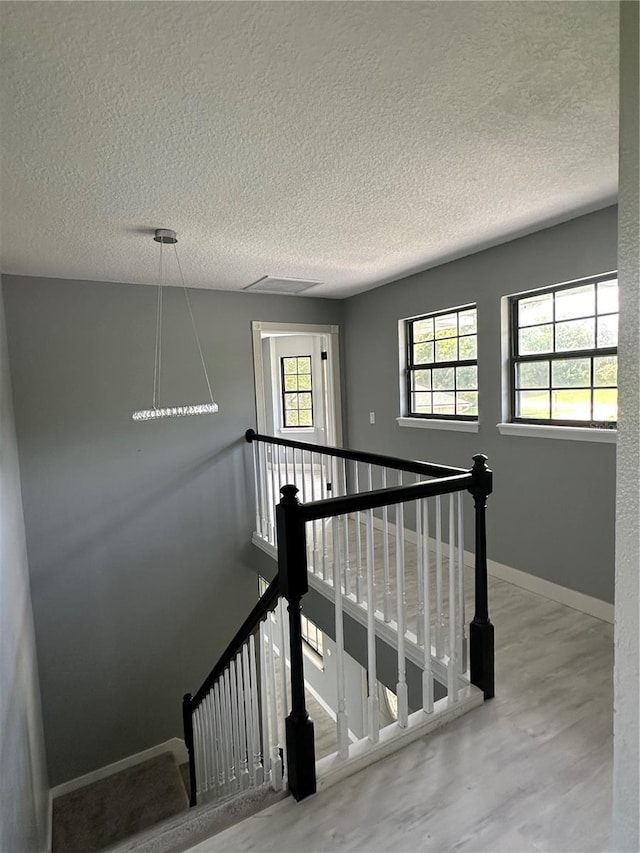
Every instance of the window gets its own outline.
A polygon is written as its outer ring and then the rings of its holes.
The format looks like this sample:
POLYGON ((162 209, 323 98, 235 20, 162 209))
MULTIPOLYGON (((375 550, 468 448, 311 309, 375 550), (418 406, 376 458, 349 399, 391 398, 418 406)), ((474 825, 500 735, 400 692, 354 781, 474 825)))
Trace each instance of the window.
MULTIPOLYGON (((301 631, 303 640, 321 659, 323 656, 323 633, 314 623, 305 616, 301 614, 301 631)), ((258 576, 258 589, 260 598, 267 591, 269 584, 262 576, 258 576)))
POLYGON ((515 422, 555 424, 569 426, 616 427, 617 416, 618 282, 614 273, 511 297, 511 367, 511 420, 515 422))
POLYGON ((475 420, 478 416, 477 341, 477 308, 473 305, 425 315, 406 322, 407 354, 407 389, 408 415, 412 417, 464 420, 475 420))
POLYGON ((312 379, 311 370, 311 355, 281 357, 282 404, 283 410, 283 424, 284 428, 297 427, 313 427, 312 379))

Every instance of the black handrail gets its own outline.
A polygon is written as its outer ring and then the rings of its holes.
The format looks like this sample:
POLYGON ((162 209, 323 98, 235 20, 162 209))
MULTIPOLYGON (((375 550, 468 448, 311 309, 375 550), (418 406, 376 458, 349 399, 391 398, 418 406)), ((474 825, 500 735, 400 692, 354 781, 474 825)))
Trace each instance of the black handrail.
POLYGON ((237 653, 243 644, 255 630, 260 622, 275 605, 280 595, 280 583, 279 576, 277 575, 256 604, 219 659, 191 701, 191 709, 195 710, 237 653))
POLYGON ((470 471, 464 473, 425 482, 421 482, 399 487, 389 487, 384 489, 357 493, 352 495, 309 502, 300 505, 300 514, 304 520, 308 521, 372 509, 384 506, 467 490, 474 480, 470 471))
POLYGON ((279 438, 258 433, 252 429, 248 429, 245 434, 246 442, 261 441, 267 443, 325 454, 344 459, 376 465, 382 467, 435 477, 443 477, 466 473, 466 469, 410 460, 368 452, 353 450, 279 438))

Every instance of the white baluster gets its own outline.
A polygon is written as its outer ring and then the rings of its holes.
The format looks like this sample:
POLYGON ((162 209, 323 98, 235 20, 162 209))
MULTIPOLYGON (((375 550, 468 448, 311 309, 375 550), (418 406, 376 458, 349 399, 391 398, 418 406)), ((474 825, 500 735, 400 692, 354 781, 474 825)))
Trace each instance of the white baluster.
POLYGON ((448 704, 454 704, 458 699, 457 646, 457 630, 456 626, 457 618, 456 581, 457 566, 455 556, 455 541, 456 537, 455 526, 455 496, 452 492, 449 496, 449 617, 449 653, 448 678, 448 704))
MULTIPOLYGON (((423 542, 421 502, 416 501, 415 505, 416 527, 416 538, 417 544, 416 548, 417 596, 416 637, 418 645, 423 645, 425 640, 424 635, 424 601, 423 588, 424 566, 423 561, 424 555, 423 542)), ((416 477, 416 483, 420 479, 416 477)))
MULTIPOLYGON (((356 564, 357 568, 356 581, 356 599, 358 603, 362 603, 363 599, 363 592, 364 582, 362 560, 361 531, 361 515, 359 511, 355 513, 356 552, 356 564)), ((358 461, 354 462, 354 484, 355 494, 359 493, 359 478, 358 461)))
POLYGON ((226 750, 228 766, 228 773, 229 789, 232 791, 238 790, 235 760, 234 743, 234 732, 229 666, 225 670, 222 678, 223 682, 224 710, 226 726, 226 750))
POLYGON ((443 613, 442 590, 442 532, 441 509, 441 496, 437 495, 435 499, 436 552, 436 610, 435 643, 436 657, 440 660, 443 656, 443 613))
POLYGON ((203 776, 202 745, 202 734, 200 720, 199 706, 194 711, 192 717, 192 722, 194 734, 194 756, 196 772, 196 793, 198 799, 201 795, 203 790, 202 785, 203 776))
POLYGON ((340 579, 340 548, 339 537, 335 535, 333 541, 333 573, 335 617, 337 689, 337 736, 339 757, 344 760, 348 759, 349 751, 348 721, 346 707, 346 695, 343 612, 342 591, 340 579))
POLYGON ((379 710, 376 662, 375 602, 375 580, 373 556, 374 541, 373 534, 373 510, 368 510, 366 518, 367 583, 368 606, 367 611, 368 665, 368 717, 369 741, 374 744, 378 742, 379 736, 379 710))
POLYGON ((465 632, 466 628, 465 615, 465 579, 464 556, 464 530, 463 507, 463 493, 458 492, 457 497, 458 519, 458 623, 457 627, 458 639, 458 664, 461 672, 467 672, 467 644, 465 640, 465 632))
POLYGON ((421 502, 422 506, 423 522, 422 528, 423 536, 423 583, 422 596, 424 605, 423 614, 424 657, 423 662, 422 690, 423 712, 432 714, 434 697, 433 692, 432 659, 431 632, 431 607, 430 584, 430 566, 431 562, 429 544, 429 526, 428 503, 426 499, 421 502))
MULTIPOLYGON (((252 634, 249 639, 249 651, 251 694, 251 701, 253 732, 253 764, 255 768, 256 781, 256 785, 260 786, 266 781, 265 776, 266 771, 263 765, 263 756, 265 754, 260 744, 260 730, 259 717, 261 704, 259 698, 255 644, 255 635, 252 634)), ((264 693, 260 693, 263 697, 262 702, 262 707, 265 707, 264 693)), ((259 634, 260 642, 262 639, 262 633, 259 634)), ((262 631, 262 622, 260 626, 260 631, 262 631)))
POLYGON ((252 692, 250 675, 249 652, 249 646, 247 641, 242 645, 242 669, 244 689, 244 714, 246 731, 247 751, 247 769, 249 776, 249 786, 253 788, 256 784, 256 771, 253 718, 252 697, 252 692))
POLYGON ((280 496, 276 481, 276 476, 274 460, 274 454, 277 450, 276 445, 270 445, 270 474, 271 494, 269 518, 270 518, 270 540, 271 544, 276 545, 277 537, 275 515, 275 507, 279 500, 280 496))
POLYGON ((259 446, 258 442, 254 441, 252 443, 254 478, 255 506, 255 531, 258 535, 262 535, 260 509, 259 486, 259 464, 258 462, 259 446))
POLYGON ((261 443, 259 445, 260 498, 261 502, 260 514, 261 518, 261 536, 268 541, 269 535, 267 507, 268 506, 267 491, 266 451, 266 446, 261 443))
POLYGON ((218 765, 218 794, 221 795, 227 793, 227 774, 226 752, 224 718, 222 708, 223 704, 222 693, 222 687, 220 678, 214 686, 214 707, 216 724, 215 731, 217 743, 218 765))
MULTIPOLYGON (((328 519, 321 519, 320 524, 322 551, 322 577, 326 582, 328 578, 328 552, 327 531, 328 519)), ((321 498, 325 500, 328 496, 327 485, 327 479, 326 458, 324 454, 320 454, 321 464, 321 498)))
MULTIPOLYGON (((286 631, 287 613, 285 599, 281 598, 277 609, 279 626, 280 666, 280 685, 283 720, 288 715, 289 707, 287 692, 287 647, 286 631)), ((283 724, 283 736, 282 740, 283 758, 283 774, 287 765, 286 760, 286 737, 284 734, 284 722, 283 724)))
POLYGON ((259 649, 260 653, 261 701, 262 727, 263 740, 262 751, 264 774, 264 782, 273 782, 274 775, 271 763, 271 734, 269 720, 269 710, 268 671, 267 628, 266 623, 270 620, 268 615, 266 620, 260 624, 260 638, 259 649))
POLYGON ((208 692, 203 701, 205 721, 206 721, 206 756, 207 772, 206 777, 207 781, 206 786, 207 790, 214 790, 215 786, 215 763, 214 748, 213 725, 213 716, 211 712, 211 691, 208 692))
MULTIPOLYGON (((391 598, 390 575, 388 513, 388 506, 384 505, 382 512, 383 534, 383 615, 384 621, 388 623, 391 619, 391 598)), ((382 488, 387 489, 387 469, 382 467, 382 488)))
POLYGON ((277 493, 278 495, 277 500, 278 504, 280 500, 280 491, 281 487, 285 484, 283 480, 282 463, 282 449, 280 445, 274 445, 274 450, 276 451, 277 461, 277 493))
POLYGON ((241 790, 250 786, 247 752, 247 723, 245 713, 245 707, 244 686, 242 672, 242 655, 239 651, 235 659, 237 701, 238 711, 239 747, 239 772, 240 784, 241 790))
MULTIPOLYGON (((348 519, 348 515, 343 515, 344 537, 344 552, 343 556, 344 564, 344 577, 345 595, 351 595, 351 572, 350 565, 349 542, 348 519)), ((346 459, 342 459, 343 494, 347 495, 347 482, 346 459)))
MULTIPOLYGON (((317 530, 318 520, 311 521, 312 529, 313 547, 312 570, 314 574, 318 574, 319 563, 318 554, 318 539, 317 530)), ((311 452, 311 487, 312 501, 316 501, 315 458, 314 460, 315 453, 311 452)))
POLYGON ((275 657, 273 645, 273 634, 271 613, 266 619, 267 641, 268 673, 268 689, 270 700, 270 713, 272 738, 271 743, 271 766, 272 770, 271 777, 272 786, 274 790, 280 790, 282 786, 282 764, 279 751, 280 742, 279 729, 279 722, 277 708, 275 657))
MULTIPOLYGON (((406 626, 406 605, 404 564, 405 560, 404 543, 404 508, 402 504, 397 504, 395 513, 396 525, 396 586, 397 608, 398 644, 398 683, 396 687, 396 693, 398 701, 398 723, 400 727, 408 727, 408 692, 406 680, 405 642, 406 626)), ((402 472, 398 472, 399 485, 402 485, 402 472)))

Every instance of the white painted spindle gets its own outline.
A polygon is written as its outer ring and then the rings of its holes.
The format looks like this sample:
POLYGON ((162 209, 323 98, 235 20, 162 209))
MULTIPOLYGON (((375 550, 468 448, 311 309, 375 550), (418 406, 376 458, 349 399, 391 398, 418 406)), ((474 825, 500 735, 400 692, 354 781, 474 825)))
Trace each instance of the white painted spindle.
MULTIPOLYGON (((361 514, 358 510, 355 514, 356 553, 356 599, 358 603, 362 603, 363 599, 363 592, 364 582, 362 560, 361 529, 361 514)), ((360 493, 359 482, 359 471, 357 460, 354 464, 354 489, 356 494, 360 493)))
POLYGON ((282 762, 280 758, 279 748, 280 744, 279 723, 277 708, 277 685, 273 639, 273 623, 271 614, 266 618, 268 670, 267 674, 270 705, 269 705, 271 729, 271 782, 274 790, 280 790, 282 786, 282 762))
POLYGON ((274 455, 277 451, 277 446, 269 445, 270 455, 270 486, 271 492, 269 509, 270 531, 270 543, 276 544, 276 537, 275 507, 279 500, 279 489, 276 480, 276 475, 274 459, 274 455))
POLYGON ((455 526, 455 496, 452 492, 449 496, 449 612, 449 652, 448 677, 448 704, 454 704, 458 699, 457 648, 457 630, 456 626, 457 620, 456 579, 457 568, 455 550, 455 541, 456 537, 455 526))
POLYGON ((336 647, 337 697, 337 716, 336 720, 337 730, 338 754, 341 759, 346 760, 349 754, 348 720, 346 706, 346 694, 344 636, 342 589, 340 579, 340 545, 338 536, 334 534, 333 545, 333 569, 336 647))
POLYGON ((368 651, 367 659, 368 665, 368 734, 370 742, 374 744, 378 742, 379 736, 379 709, 378 694, 376 648, 375 603, 375 581, 373 551, 374 547, 373 526, 373 510, 368 510, 366 516, 366 545, 367 567, 367 629, 368 651))
POLYGON ((254 480, 255 506, 255 532, 260 535, 262 535, 260 511, 259 484, 259 464, 258 460, 259 448, 259 443, 253 440, 252 445, 254 480))
MULTIPOLYGON (((351 595, 351 584, 350 551, 349 538, 348 515, 342 516, 344 532, 344 551, 343 555, 344 565, 344 586, 346 595, 351 595)), ((342 471, 343 493, 345 496, 347 493, 347 475, 346 460, 342 458, 342 471)))
MULTIPOLYGON (((396 693, 398 701, 398 726, 405 728, 408 724, 408 692, 406 680, 405 640, 406 630, 406 610, 405 577, 404 565, 405 561, 404 522, 404 508, 402 504, 397 504, 395 512, 396 530, 396 594, 398 645, 398 682, 396 688, 396 693)), ((399 485, 402 485, 402 472, 398 472, 399 485)))
POLYGON ((458 532, 458 623, 457 627, 458 631, 458 661, 459 671, 463 673, 467 671, 467 644, 465 640, 466 623, 465 608, 465 577, 464 554, 464 529, 463 506, 463 493, 458 491, 457 498, 458 532))
POLYGON ((215 732, 217 743, 218 767, 217 766, 218 778, 218 791, 221 796, 228 791, 226 785, 227 781, 226 750, 224 739, 224 723, 222 709, 221 684, 220 679, 214 686, 213 692, 214 696, 214 708, 216 725, 215 732))
MULTIPOLYGON (((423 586, 424 566, 423 562, 424 556, 422 522, 421 501, 415 501, 415 508, 416 534, 416 569, 417 579, 416 592, 417 602, 416 625, 416 636, 418 645, 424 645, 424 601, 423 586)), ((416 483, 420 479, 416 476, 416 483)))
MULTIPOLYGON (((259 693, 259 689, 257 675, 256 652, 255 647, 255 635, 252 634, 249 639, 249 657, 251 692, 251 701, 253 732, 253 763, 255 767, 256 781, 256 785, 261 785, 266 781, 265 776, 266 769, 264 765, 264 752, 261 748, 260 739, 260 723, 259 719, 261 703, 260 700, 260 695, 263 697, 261 706, 265 705, 263 693, 259 693)), ((262 622, 259 630, 262 631, 262 622)), ((261 632, 259 636, 261 640, 261 632)))
POLYGON ((423 661, 422 691, 423 711, 427 713, 433 713, 433 689, 432 662, 431 629, 430 567, 429 528, 428 500, 424 499, 421 503, 423 520, 422 530, 423 536, 423 584, 422 595, 424 604, 423 615, 424 656, 423 661))
POLYGON ((435 645, 436 657, 440 660, 443 656, 443 622, 442 615, 443 611, 442 594, 442 530, 441 507, 441 495, 436 495, 435 500, 436 554, 436 603, 435 645))
MULTIPOLYGON (((282 707, 282 719, 286 718, 290 708, 288 700, 287 689, 287 683, 288 679, 287 670, 287 650, 286 631, 287 613, 285 599, 281 597, 277 609, 279 628, 280 666, 280 687, 282 707)), ((286 737, 284 734, 284 722, 283 724, 283 736, 282 740, 283 758, 283 772, 287 765, 286 760, 287 751, 286 748, 286 737)))
MULTIPOLYGON (((389 543, 389 535, 388 506, 384 505, 382 512, 383 536, 383 618, 387 624, 391 619, 391 597, 390 574, 389 543)), ((387 489, 387 469, 382 467, 382 488, 387 489)))
POLYGON ((239 748, 240 752, 239 761, 239 766, 240 788, 245 789, 249 787, 250 782, 249 775, 247 751, 247 722, 245 714, 244 684, 242 672, 242 655, 239 651, 235 659, 236 684, 237 694, 239 738, 239 748))

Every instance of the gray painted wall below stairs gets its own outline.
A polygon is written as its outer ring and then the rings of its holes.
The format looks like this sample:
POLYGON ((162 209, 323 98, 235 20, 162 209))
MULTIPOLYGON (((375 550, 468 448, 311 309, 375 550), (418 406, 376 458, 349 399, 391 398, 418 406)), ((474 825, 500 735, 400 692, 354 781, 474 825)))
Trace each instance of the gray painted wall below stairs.
MULTIPOLYGON (((472 454, 484 451, 495 474, 495 491, 489 502, 488 529, 489 557, 500 563, 609 602, 613 601, 615 494, 615 445, 501 435, 495 425, 502 420, 501 355, 501 298, 507 295, 617 269, 617 210, 614 206, 364 293, 346 300, 344 357, 347 367, 346 401, 347 445, 356 448, 469 468, 472 454), (395 418, 400 414, 398 322, 403 318, 475 302, 478 308, 478 359, 480 398, 479 434, 399 427, 395 418), (369 424, 369 412, 376 412, 376 425, 369 424)), ((467 549, 473 550, 470 503, 466 512, 467 549)))
POLYGON ((46 850, 48 829, 48 786, 31 601, 16 438, 14 424, 2 291, 0 283, 0 644, 2 651, 0 663, 0 850, 4 853, 33 853, 46 850))
MULTIPOLYGON (((6 276, 5 283, 8 333, 45 727, 52 786, 182 734, 181 696, 195 691, 255 601, 256 581, 248 559, 254 515, 251 457, 243 432, 255 423, 251 320, 339 324, 343 307, 336 301, 200 290, 190 292, 219 414, 138 424, 131 421, 131 411, 151 404, 156 288, 143 286, 6 276)), ((199 402, 206 393, 181 289, 165 290, 163 384, 166 402, 199 402)))

